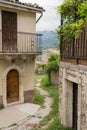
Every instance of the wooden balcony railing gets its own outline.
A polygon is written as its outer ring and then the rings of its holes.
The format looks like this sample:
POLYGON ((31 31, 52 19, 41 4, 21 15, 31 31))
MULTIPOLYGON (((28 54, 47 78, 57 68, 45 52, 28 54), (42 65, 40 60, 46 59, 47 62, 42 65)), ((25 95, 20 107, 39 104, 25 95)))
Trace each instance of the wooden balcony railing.
POLYGON ((81 33, 79 38, 78 39, 74 39, 74 37, 72 40, 68 41, 62 41, 61 50, 62 48, 62 58, 87 58, 87 30, 83 30, 81 33))
POLYGON ((62 61, 70 62, 78 64, 82 64, 87 65, 87 26, 81 33, 79 38, 78 39, 72 38, 72 39, 68 41, 62 40, 61 43, 61 57, 62 61))
POLYGON ((17 31, 16 36, 12 36, 10 32, 9 35, 7 33, 5 38, 5 35, 3 38, 2 34, 3 34, 1 30, 0 32, 0 51, 1 55, 3 53, 18 53, 23 54, 21 53, 32 54, 37 54, 41 53, 42 49, 42 34, 29 33, 23 32, 18 32, 17 31))

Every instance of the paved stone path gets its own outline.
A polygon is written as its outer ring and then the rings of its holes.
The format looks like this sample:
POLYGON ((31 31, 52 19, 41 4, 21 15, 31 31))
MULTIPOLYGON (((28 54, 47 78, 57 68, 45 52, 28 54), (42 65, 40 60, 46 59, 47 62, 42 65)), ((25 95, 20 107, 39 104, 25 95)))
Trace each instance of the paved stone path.
POLYGON ((1 129, 0 130, 34 130, 37 126, 38 128, 38 126, 40 122, 44 117, 48 115, 51 110, 51 106, 53 102, 54 101, 50 98, 48 93, 42 89, 40 87, 40 81, 42 80, 38 80, 36 85, 35 86, 37 87, 35 87, 40 93, 42 95, 45 97, 44 100, 44 108, 40 108, 38 112, 36 114, 29 116, 28 117, 23 119, 16 124, 11 124, 13 125, 9 127, 5 127, 1 129))

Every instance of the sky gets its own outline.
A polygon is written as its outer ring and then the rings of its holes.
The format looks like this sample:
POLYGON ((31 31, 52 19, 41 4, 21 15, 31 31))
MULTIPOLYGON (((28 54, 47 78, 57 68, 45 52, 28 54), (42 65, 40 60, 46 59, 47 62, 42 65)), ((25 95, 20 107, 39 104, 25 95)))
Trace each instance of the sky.
MULTIPOLYGON (((28 3, 29 2, 35 4, 33 3, 37 3, 40 7, 41 5, 45 10, 45 12, 44 12, 42 17, 38 23, 36 25, 36 30, 38 31, 42 31, 46 30, 51 31, 55 31, 55 29, 57 29, 60 23, 60 16, 57 12, 57 6, 61 4, 63 1, 64 0, 19 0, 22 2, 27 2, 28 3)), ((39 16, 37 18, 40 16, 36 15, 39 16)))

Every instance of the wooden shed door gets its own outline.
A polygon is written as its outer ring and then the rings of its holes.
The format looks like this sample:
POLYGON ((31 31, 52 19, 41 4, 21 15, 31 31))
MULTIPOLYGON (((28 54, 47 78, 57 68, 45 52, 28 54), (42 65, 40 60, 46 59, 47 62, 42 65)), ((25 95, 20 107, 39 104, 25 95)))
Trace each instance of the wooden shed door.
POLYGON ((7 103, 15 102, 19 100, 19 76, 18 72, 14 69, 10 71, 9 71, 7 75, 7 103))
POLYGON ((2 11, 2 50, 6 52, 16 51, 17 47, 17 13, 6 11, 2 11))
POLYGON ((74 83, 73 84, 73 123, 72 121, 73 130, 77 130, 77 126, 78 118, 78 84, 74 83))

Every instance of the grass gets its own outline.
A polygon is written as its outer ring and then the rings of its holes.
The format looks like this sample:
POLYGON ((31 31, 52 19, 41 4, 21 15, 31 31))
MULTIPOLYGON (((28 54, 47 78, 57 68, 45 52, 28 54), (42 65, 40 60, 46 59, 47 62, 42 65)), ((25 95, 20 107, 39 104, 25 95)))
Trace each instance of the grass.
MULTIPOLYGON (((50 120, 53 119, 52 123, 50 124, 49 128, 45 129, 46 130, 73 130, 69 128, 65 128, 63 127, 58 119, 58 107, 59 103, 58 105, 59 100, 58 97, 58 87, 57 86, 53 86, 48 80, 48 76, 47 75, 43 75, 45 76, 42 76, 41 87, 42 88, 48 92, 50 96, 53 100, 54 101, 51 107, 52 107, 52 109, 50 113, 48 114, 50 115, 48 115, 41 121, 39 127, 35 130, 42 130, 42 126, 44 126, 49 123, 50 120)), ((40 77, 41 79, 41 76, 40 77)))
POLYGON ((45 75, 43 74, 35 74, 35 83, 37 83, 37 80, 41 78, 41 79, 45 77, 45 75))
MULTIPOLYGON (((34 91, 35 96, 34 94, 34 103, 40 105, 43 109, 44 107, 44 96, 40 95, 39 91, 36 89, 34 91)), ((38 79, 42 78, 41 79, 46 75, 39 74, 36 74, 35 77, 35 84, 38 83, 38 79)))
POLYGON ((0 110, 1 110, 5 107, 4 106, 2 103, 0 106, 0 110))
POLYGON ((70 128, 65 128, 63 127, 58 119, 58 117, 55 117, 53 122, 52 123, 49 127, 50 128, 45 129, 48 130, 73 130, 70 128))
POLYGON ((35 89, 34 91, 35 91, 34 103, 40 105, 43 109, 44 105, 44 96, 40 95, 39 91, 35 89))
POLYGON ((9 126, 7 127, 12 127, 17 125, 17 123, 14 123, 9 126))

